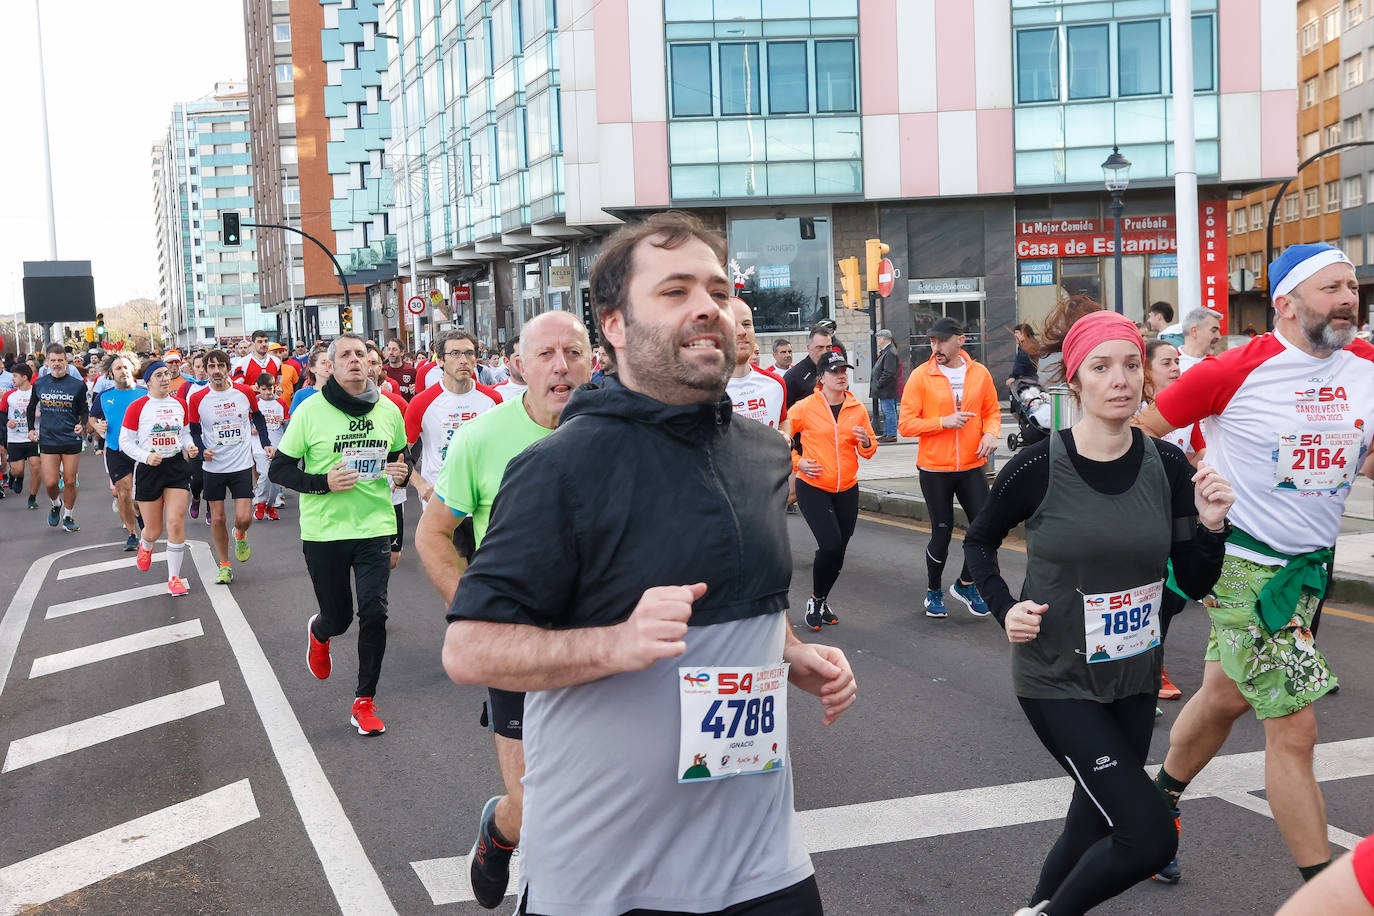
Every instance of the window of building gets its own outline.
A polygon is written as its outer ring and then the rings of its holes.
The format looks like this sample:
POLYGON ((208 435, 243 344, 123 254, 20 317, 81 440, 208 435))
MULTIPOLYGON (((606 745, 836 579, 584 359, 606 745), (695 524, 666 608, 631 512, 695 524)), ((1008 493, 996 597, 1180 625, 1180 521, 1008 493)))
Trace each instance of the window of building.
POLYGON ((1319 47, 1320 29, 1318 21, 1314 19, 1304 25, 1301 32, 1301 46, 1302 54, 1306 54, 1311 53, 1319 47))
POLYGON ((817 111, 829 113, 854 112, 858 111, 855 60, 855 43, 851 40, 816 40, 814 47, 816 74, 816 85, 815 90, 817 111))
POLYGON ((1345 62, 1345 88, 1348 89, 1361 84, 1363 80, 1363 54, 1361 53, 1348 58, 1345 62))
POLYGON ((1123 96, 1160 94, 1161 90, 1161 30, 1159 20, 1123 22, 1118 26, 1118 95, 1123 96))
POLYGON ((681 44, 671 46, 670 62, 671 68, 670 87, 672 102, 672 113, 674 117, 709 116, 713 114, 712 97, 711 46, 707 44, 681 44))
POLYGON ((299 204, 300 200, 300 191, 298 187, 285 187, 283 190, 283 202, 288 205, 299 204))
POLYGON ((1251 272, 1257 275, 1260 274, 1263 268, 1263 255, 1258 252, 1250 254, 1250 266, 1251 272))
POLYGON ((289 23, 275 24, 273 28, 274 41, 279 42, 291 41, 291 32, 289 23))
POLYGON ((1331 98, 1337 95, 1339 88, 1339 84, 1338 67, 1334 66, 1324 71, 1322 77, 1322 98, 1331 98))
POLYGON ((1069 99, 1081 99, 1102 98, 1110 96, 1109 75, 1109 27, 1105 25, 1075 26, 1067 29, 1069 99))
POLYGON ((1026 29, 1017 32, 1017 46, 1018 102, 1023 103, 1059 100, 1059 66, 1058 29, 1026 29))
POLYGON ((1340 19, 1339 8, 1333 7, 1323 14, 1324 34, 1324 41, 1329 42, 1338 39, 1340 32, 1340 19))
POLYGON ((735 115, 755 115, 761 113, 761 101, 758 43, 751 42, 719 44, 720 111, 722 116, 735 115))
POLYGON ((298 151, 295 143, 284 143, 280 148, 280 161, 284 164, 294 164, 298 162, 298 151))
POLYGON ((767 43, 768 73, 768 104, 771 115, 808 113, 810 109, 805 41, 779 41, 767 43))
POLYGON ((1193 63, 1195 91, 1214 91, 1216 87, 1215 60, 1213 26, 1214 21, 1212 16, 1193 16, 1192 23, 1193 63))
POLYGON ((1249 211, 1249 221, 1252 227, 1258 229, 1261 225, 1263 220, 1262 209, 1262 204, 1258 203, 1250 204, 1249 211))
POLYGON ((1299 219, 1299 204, 1296 192, 1290 192, 1284 196, 1282 209, 1283 215, 1283 220, 1287 222, 1299 219))
POLYGON ((1310 217, 1318 215, 1320 211, 1319 188, 1309 188, 1304 191, 1304 217, 1310 217))
POLYGON ((1248 231, 1247 210, 1242 206, 1238 208, 1234 211, 1234 228, 1235 234, 1241 234, 1248 231))
POLYGON ((1346 255, 1356 267, 1363 266, 1365 249, 1363 234, 1346 237, 1342 246, 1341 246, 1346 255))
POLYGON ((279 124, 294 123, 295 119, 294 103, 289 101, 277 103, 277 119, 279 124))
POLYGON ((189 174, 193 176, 198 175, 198 168, 195 166, 191 166, 189 169, 189 174))
POLYGON ((1303 135, 1301 147, 1301 155, 1303 160, 1309 159, 1320 151, 1320 136, 1318 132, 1314 131, 1303 135))
POLYGON ((1362 22, 1364 17, 1364 0, 1346 0, 1345 7, 1345 27, 1348 29, 1362 22))
POLYGON ((276 79, 278 83, 287 83, 294 82, 294 68, 292 64, 278 64, 276 67, 276 79))
POLYGON ((1303 81, 1302 102, 1303 108, 1309 108, 1315 105, 1319 99, 1318 90, 1319 92, 1319 80, 1316 76, 1303 81))
POLYGON ((1329 148, 1341 143, 1341 128, 1340 124, 1327 125, 1324 132, 1325 147, 1329 148))
POLYGON ((1343 205, 1346 209, 1363 205, 1363 176, 1352 176, 1344 179, 1343 205))
POLYGON ((1342 135, 1347 142, 1359 141, 1363 140, 1363 115, 1357 114, 1344 120, 1342 124, 1342 135))
POLYGON ((1334 212, 1339 210, 1341 205, 1341 189, 1339 181, 1333 181, 1325 183, 1325 208, 1326 212, 1334 212))

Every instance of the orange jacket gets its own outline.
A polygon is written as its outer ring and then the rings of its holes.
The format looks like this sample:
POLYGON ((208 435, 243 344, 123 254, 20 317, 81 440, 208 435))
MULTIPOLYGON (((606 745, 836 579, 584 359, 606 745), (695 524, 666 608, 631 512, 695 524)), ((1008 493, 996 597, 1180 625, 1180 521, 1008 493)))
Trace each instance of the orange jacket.
POLYGON ((820 474, 813 478, 799 473, 798 480, 829 492, 841 492, 854 486, 857 481, 858 457, 871 458, 877 449, 876 437, 867 411, 852 393, 847 391, 838 418, 833 415, 821 392, 817 392, 798 401, 787 411, 794 437, 800 435, 802 451, 800 455, 793 451, 793 469, 797 471, 801 458, 815 459, 823 465, 820 474), (859 446, 853 429, 856 425, 863 428, 869 439, 868 447, 859 446))
POLYGON ((957 471, 983 466, 987 461, 976 454, 983 434, 1000 437, 1001 411, 995 386, 988 370, 961 349, 960 354, 966 362, 965 384, 959 410, 976 414, 963 427, 943 428, 941 418, 956 412, 952 387, 933 357, 924 365, 916 368, 907 381, 901 400, 898 424, 899 435, 920 438, 917 462, 919 468, 932 471, 957 471))

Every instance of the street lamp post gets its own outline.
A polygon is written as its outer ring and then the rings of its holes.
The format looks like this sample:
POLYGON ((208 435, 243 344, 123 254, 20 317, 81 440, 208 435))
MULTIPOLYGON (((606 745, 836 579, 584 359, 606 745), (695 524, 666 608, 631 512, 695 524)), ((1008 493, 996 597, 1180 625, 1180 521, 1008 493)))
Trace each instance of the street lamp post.
POLYGON ((1112 196, 1109 210, 1112 216, 1114 228, 1114 308, 1117 313, 1124 314, 1122 263, 1122 215, 1124 211, 1123 196, 1129 182, 1129 172, 1131 164, 1119 151, 1115 145, 1111 154, 1101 165, 1106 187, 1112 196))
MULTIPOLYGON (((406 103, 405 66, 400 37, 379 30, 374 36, 395 41, 400 62, 400 99, 394 101, 401 105, 402 119, 402 180, 406 190, 406 229, 409 267, 410 297, 418 295, 415 248, 417 243, 414 225, 413 188, 411 184, 409 146, 409 114, 406 103)), ((398 330, 404 331, 405 318, 403 297, 399 293, 400 284, 398 279, 398 330)), ((416 315, 413 321, 414 325, 415 349, 419 349, 420 317, 416 315)))

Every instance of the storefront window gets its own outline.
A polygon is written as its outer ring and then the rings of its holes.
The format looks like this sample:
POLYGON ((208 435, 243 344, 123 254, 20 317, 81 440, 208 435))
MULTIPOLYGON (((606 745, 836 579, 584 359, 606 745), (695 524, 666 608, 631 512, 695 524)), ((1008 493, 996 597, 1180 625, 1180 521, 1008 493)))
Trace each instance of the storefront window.
POLYGON ((730 257, 743 278, 744 288, 740 295, 753 307, 757 332, 797 331, 806 329, 828 314, 832 286, 830 222, 827 218, 790 216, 785 218, 733 219, 729 222, 730 257))

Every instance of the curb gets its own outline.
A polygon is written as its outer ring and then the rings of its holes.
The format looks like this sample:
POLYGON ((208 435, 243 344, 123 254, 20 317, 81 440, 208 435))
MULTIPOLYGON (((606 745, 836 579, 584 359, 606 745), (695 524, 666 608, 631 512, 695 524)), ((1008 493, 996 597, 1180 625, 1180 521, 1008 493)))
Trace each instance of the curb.
MULTIPOLYGON (((918 521, 929 522, 929 514, 924 500, 916 496, 875 487, 859 486, 859 506, 860 510, 918 521)), ((1374 605, 1374 578, 1362 576, 1354 573, 1338 573, 1333 577, 1328 597, 1331 601, 1374 605)), ((967 530, 968 522, 966 515, 956 501, 954 509, 956 529, 967 530)), ((1010 534, 1023 540, 1027 537, 1023 525, 1019 525, 1010 534)))

